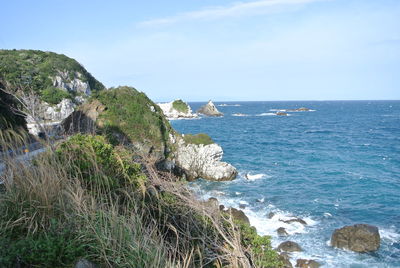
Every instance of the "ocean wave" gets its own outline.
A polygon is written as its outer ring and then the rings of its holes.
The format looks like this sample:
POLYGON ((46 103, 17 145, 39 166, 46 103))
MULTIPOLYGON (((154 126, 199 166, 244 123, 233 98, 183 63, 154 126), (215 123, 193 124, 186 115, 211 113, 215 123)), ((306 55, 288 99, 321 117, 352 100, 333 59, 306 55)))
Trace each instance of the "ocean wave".
POLYGON ((233 113, 235 114, 232 114, 232 116, 241 117, 246 117, 250 115, 247 114, 237 113, 233 113))
POLYGON ((274 113, 262 113, 260 114, 255 115, 257 116, 276 116, 276 114, 274 113))
POLYGON ((225 107, 238 107, 242 105, 238 104, 219 104, 216 106, 225 107))

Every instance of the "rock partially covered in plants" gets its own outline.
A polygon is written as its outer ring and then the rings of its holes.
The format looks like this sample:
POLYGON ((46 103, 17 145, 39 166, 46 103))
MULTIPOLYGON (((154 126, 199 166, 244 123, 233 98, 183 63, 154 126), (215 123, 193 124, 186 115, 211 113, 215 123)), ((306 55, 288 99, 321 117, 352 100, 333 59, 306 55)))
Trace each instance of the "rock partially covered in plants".
POLYGON ((209 101, 206 105, 202 106, 198 111, 197 109, 197 113, 203 114, 209 116, 224 116, 222 115, 224 114, 219 111, 218 110, 214 104, 210 99, 209 101))
POLYGON ((228 213, 230 213, 234 219, 245 223, 250 224, 249 218, 248 218, 242 210, 233 208, 229 208, 228 211, 228 213))
POLYGON ((198 116, 197 114, 193 114, 190 106, 185 102, 179 99, 172 102, 166 103, 159 103, 158 105, 162 110, 164 114, 168 119, 189 118, 197 118, 198 116))
POLYGON ((380 236, 378 228, 374 226, 366 224, 358 224, 351 226, 346 226, 340 229, 336 229, 332 235, 331 242, 332 246, 339 248, 347 249, 353 251, 362 253, 374 251, 378 250, 380 246, 380 236))

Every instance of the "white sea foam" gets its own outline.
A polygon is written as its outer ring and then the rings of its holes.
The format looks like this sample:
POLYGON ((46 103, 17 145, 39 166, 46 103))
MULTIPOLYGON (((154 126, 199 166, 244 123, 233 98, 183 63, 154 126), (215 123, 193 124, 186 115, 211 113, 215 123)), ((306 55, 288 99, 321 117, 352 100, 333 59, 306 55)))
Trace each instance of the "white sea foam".
POLYGON ((220 104, 216 106, 225 107, 238 107, 242 105, 239 104, 220 104))
POLYGON ((232 116, 241 117, 246 117, 250 115, 247 114, 237 113, 233 113, 235 114, 232 114, 232 116))
POLYGON ((260 114, 255 115, 257 116, 276 116, 276 114, 274 113, 262 113, 260 114))
POLYGON ((246 178, 251 181, 257 180, 262 178, 271 177, 266 175, 267 174, 256 174, 252 175, 249 173, 245 175, 245 179, 246 178))
POLYGON ((384 229, 379 228, 379 232, 382 239, 387 240, 392 244, 395 243, 399 243, 400 241, 400 234, 395 232, 393 229, 384 229))

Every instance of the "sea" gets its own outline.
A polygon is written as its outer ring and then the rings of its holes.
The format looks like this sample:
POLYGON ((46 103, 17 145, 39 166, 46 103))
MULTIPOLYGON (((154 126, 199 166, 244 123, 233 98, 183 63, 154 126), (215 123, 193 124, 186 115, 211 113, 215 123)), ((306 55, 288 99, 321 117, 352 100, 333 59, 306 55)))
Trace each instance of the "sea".
MULTIPOLYGON (((203 117, 199 119, 170 121, 173 127, 181 133, 208 133, 214 141, 223 147, 224 153, 223 160, 232 164, 238 169, 239 175, 235 180, 226 182, 213 182, 200 179, 190 183, 191 189, 202 199, 214 197, 227 207, 242 208, 260 235, 271 235, 274 248, 286 240, 296 241, 304 251, 292 254, 292 264, 299 258, 316 260, 325 267, 400 267, 400 101, 268 101, 264 102, 215 102, 218 109, 224 113, 223 117, 203 117), (374 253, 361 254, 330 247, 330 239, 334 229, 359 223, 373 224, 379 228, 381 243, 380 249, 374 253), (282 220, 298 217, 306 221, 307 226, 297 222, 285 224, 282 220), (289 237, 278 237, 276 230, 282 226, 289 232, 289 237), (305 107, 310 111, 295 112, 289 110, 305 107), (276 115, 279 111, 287 113, 287 117, 276 115)), ((189 103, 194 111, 206 103, 189 103)))

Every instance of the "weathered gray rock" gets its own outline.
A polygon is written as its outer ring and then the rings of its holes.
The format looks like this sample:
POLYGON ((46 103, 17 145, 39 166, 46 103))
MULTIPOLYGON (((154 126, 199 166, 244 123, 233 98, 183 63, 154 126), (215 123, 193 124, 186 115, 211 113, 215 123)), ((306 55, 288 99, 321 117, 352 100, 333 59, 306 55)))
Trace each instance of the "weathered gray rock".
POLYGON ((288 234, 285 228, 284 227, 280 227, 276 230, 279 236, 288 236, 288 234))
POLYGON ((212 197, 210 198, 206 201, 204 203, 205 206, 210 208, 214 210, 219 210, 219 202, 217 198, 212 197))
POLYGON ((64 119, 70 115, 75 109, 76 108, 76 104, 71 101, 73 100, 69 99, 63 99, 60 103, 54 106, 48 106, 44 114, 44 119, 47 120, 56 121, 60 121, 64 119))
POLYGON ((321 265, 317 262, 313 260, 299 259, 298 259, 296 263, 296 266, 294 267, 309 268, 319 268, 321 265))
POLYGON ((197 113, 203 114, 209 116, 224 116, 222 115, 224 114, 219 111, 218 110, 211 100, 207 103, 207 104, 203 106, 198 110, 197 109, 197 113))
POLYGON ((73 92, 80 93, 86 95, 90 95, 91 93, 91 89, 89 83, 82 80, 81 81, 82 75, 82 74, 78 72, 74 72, 73 79, 70 78, 70 74, 68 70, 64 72, 58 71, 59 74, 53 78, 53 86, 60 89, 73 92))
POLYGON ((355 224, 357 225, 343 227, 334 231, 331 238, 331 245, 338 248, 348 249, 349 250, 362 253, 374 251, 378 250, 380 246, 380 236, 378 228, 374 226, 366 224, 355 224))
POLYGON ((272 219, 275 215, 275 213, 274 212, 270 212, 267 216, 268 219, 272 219))
POLYGON ((292 241, 285 241, 280 244, 277 249, 278 251, 289 252, 301 252, 302 250, 302 248, 296 243, 292 241))
POLYGON ((179 141, 177 148, 175 161, 177 165, 185 171, 188 180, 193 180, 199 178, 216 181, 222 181, 233 180, 237 174, 237 170, 231 165, 225 162, 222 162, 223 150, 219 145, 215 144, 204 145, 186 144, 182 141, 179 141))

